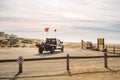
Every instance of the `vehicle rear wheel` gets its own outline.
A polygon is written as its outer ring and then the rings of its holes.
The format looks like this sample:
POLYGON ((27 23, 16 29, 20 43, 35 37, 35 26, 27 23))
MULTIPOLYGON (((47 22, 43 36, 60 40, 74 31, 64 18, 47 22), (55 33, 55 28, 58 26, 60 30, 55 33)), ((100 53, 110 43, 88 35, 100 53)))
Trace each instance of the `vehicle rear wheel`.
POLYGON ((50 53, 54 53, 55 52, 55 48, 53 46, 50 51, 50 53))
POLYGON ((44 50, 44 46, 40 45, 39 48, 39 53, 42 54, 44 50))

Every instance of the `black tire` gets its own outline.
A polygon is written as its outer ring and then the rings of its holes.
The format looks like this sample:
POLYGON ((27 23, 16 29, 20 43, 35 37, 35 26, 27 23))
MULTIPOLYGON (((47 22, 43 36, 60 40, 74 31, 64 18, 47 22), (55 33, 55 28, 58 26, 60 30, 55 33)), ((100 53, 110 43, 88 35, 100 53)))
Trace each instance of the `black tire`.
POLYGON ((39 53, 42 54, 44 50, 44 48, 43 47, 39 47, 39 53))
POLYGON ((42 50, 38 52, 41 54, 44 52, 42 50))
POLYGON ((64 52, 64 46, 62 46, 61 51, 62 52, 64 52))
POLYGON ((54 53, 55 52, 55 48, 53 47, 51 47, 50 53, 54 53))

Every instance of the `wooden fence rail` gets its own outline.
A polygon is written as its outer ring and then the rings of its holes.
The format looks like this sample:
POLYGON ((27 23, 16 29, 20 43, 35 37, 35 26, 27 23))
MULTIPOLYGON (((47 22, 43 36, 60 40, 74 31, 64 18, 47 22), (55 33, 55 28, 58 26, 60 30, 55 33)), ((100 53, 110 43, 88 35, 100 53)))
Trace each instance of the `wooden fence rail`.
MULTIPOLYGON (((68 57, 50 57, 48 58, 32 58, 24 59, 24 61, 33 61, 46 60, 53 60, 66 59, 68 57)), ((106 56, 69 56, 69 59, 84 59, 97 58, 104 58, 106 56)), ((9 62, 16 62, 18 60, 16 59, 7 59, 5 60, 0 60, 0 63, 9 62)), ((120 58, 120 55, 110 55, 108 56, 106 57, 108 58, 120 58)))
POLYGON ((107 48, 109 53, 114 53, 112 54, 119 53, 120 53, 120 52, 117 51, 118 49, 120 51, 120 47, 112 46, 106 46, 106 48, 107 48), (112 51, 109 51, 110 48, 112 51))
MULTIPOLYGON (((34 61, 47 60, 53 60, 66 59, 66 70, 70 70, 70 65, 69 61, 71 61, 68 59, 90 59, 94 58, 92 59, 99 58, 104 58, 104 67, 107 68, 108 68, 108 63, 107 58, 120 58, 120 55, 116 56, 118 55, 114 56, 116 55, 112 56, 109 55, 108 57, 107 53, 104 53, 104 56, 69 56, 69 55, 68 53, 66 57, 56 57, 42 58, 34 58, 24 59, 24 61, 34 61)), ((17 62, 17 59, 9 59, 5 60, 0 60, 0 63, 9 62, 17 62)), ((18 58, 19 64, 19 73, 22 73, 23 72, 22 68, 23 69, 22 63, 23 64, 18 58)))

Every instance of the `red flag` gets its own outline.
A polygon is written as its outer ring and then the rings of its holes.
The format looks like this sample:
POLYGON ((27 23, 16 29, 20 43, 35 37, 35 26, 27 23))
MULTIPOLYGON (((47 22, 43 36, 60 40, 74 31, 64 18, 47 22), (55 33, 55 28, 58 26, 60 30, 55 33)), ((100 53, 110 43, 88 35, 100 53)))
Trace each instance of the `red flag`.
POLYGON ((54 29, 54 32, 58 31, 56 30, 58 29, 54 29))
POLYGON ((45 29, 45 32, 48 32, 49 30, 49 28, 47 26, 45 29))

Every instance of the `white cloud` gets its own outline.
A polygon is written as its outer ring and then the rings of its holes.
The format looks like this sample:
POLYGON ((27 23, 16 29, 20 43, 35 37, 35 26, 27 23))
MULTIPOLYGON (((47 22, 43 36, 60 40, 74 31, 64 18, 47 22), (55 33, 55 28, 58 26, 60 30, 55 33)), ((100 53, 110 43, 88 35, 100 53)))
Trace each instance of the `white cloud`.
POLYGON ((53 29, 54 28, 58 28, 59 33, 59 37, 61 34, 65 40, 78 41, 80 40, 78 39, 88 39, 93 40, 89 38, 91 37, 94 38, 101 36, 105 37, 109 39, 114 39, 119 40, 120 38, 119 34, 120 28, 119 26, 120 20, 119 21, 120 15, 120 5, 119 7, 120 1, 118 0, 75 0, 0 0, 0 31, 6 31, 10 33, 14 32, 15 33, 21 36, 22 36, 22 32, 23 30, 24 34, 23 36, 27 36, 26 37, 34 34, 35 35, 31 37, 38 37, 42 35, 38 35, 39 33, 39 28, 40 30, 40 34, 43 34, 44 36, 44 28, 47 26, 53 29), (81 30, 79 29, 83 27, 86 28, 83 30, 82 28, 81 30), (77 28, 78 26, 79 30, 75 29, 76 26, 77 28), (26 33, 29 32, 31 31, 30 35, 26 33), (108 36, 108 33, 111 35, 113 36, 108 36), (107 33, 105 33, 105 30, 106 30, 107 33), (114 31, 117 30, 117 33, 114 31), (90 30, 87 29, 88 27, 90 30), (105 29, 104 31, 101 30, 105 29), (33 30, 33 34, 32 32, 33 30))

